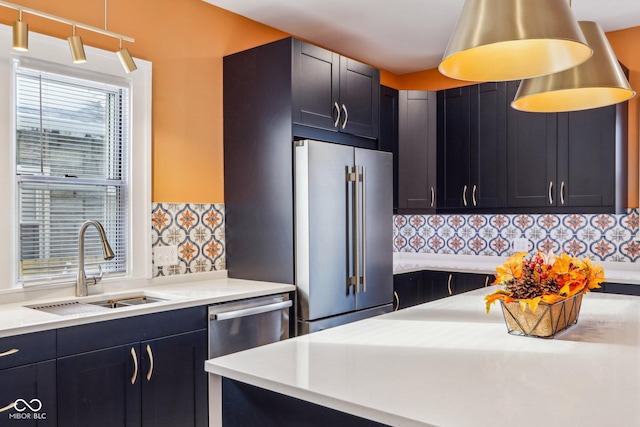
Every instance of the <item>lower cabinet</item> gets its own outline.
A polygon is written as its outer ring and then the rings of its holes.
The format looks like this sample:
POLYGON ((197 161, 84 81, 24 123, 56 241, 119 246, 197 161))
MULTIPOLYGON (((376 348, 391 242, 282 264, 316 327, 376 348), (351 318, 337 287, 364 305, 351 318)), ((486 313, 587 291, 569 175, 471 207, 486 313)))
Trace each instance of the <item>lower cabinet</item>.
POLYGON ((207 376, 202 367, 206 358, 206 329, 194 332, 182 334, 79 354, 58 359, 58 379, 57 383, 59 426, 155 426, 207 426, 207 412, 200 409, 207 406, 207 376))
POLYGON ((628 295, 633 295, 640 296, 640 285, 606 282, 601 284, 601 288, 592 290, 594 291, 617 294, 628 295))
POLYGON ((425 271, 412 272, 394 275, 394 295, 396 299, 395 310, 400 309, 450 296, 456 294, 473 290, 487 286, 493 281, 493 274, 482 274, 424 270, 425 271))
POLYGON ((53 427, 57 425, 56 406, 56 364, 55 360, 36 363, 0 370, 0 426, 53 427))
POLYGON ((208 388, 204 362, 207 358, 206 307, 196 307, 59 329, 57 341, 58 353, 57 365, 58 427, 102 426, 199 427, 208 426, 208 388))

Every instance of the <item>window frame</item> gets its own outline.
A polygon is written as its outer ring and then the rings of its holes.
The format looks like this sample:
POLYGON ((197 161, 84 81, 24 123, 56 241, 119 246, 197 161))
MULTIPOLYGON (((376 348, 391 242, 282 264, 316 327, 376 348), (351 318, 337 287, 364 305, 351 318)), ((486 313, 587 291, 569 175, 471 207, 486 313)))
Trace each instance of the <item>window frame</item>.
POLYGON ((135 58, 138 69, 130 74, 125 74, 116 53, 85 46, 88 61, 80 65, 71 62, 67 41, 35 33, 30 33, 30 51, 22 53, 11 49, 12 27, 0 25, 0 93, 6 93, 5 102, 0 102, 0 129, 6 129, 2 138, 6 143, 0 145, 0 196, 6 201, 4 209, 0 209, 0 232, 11 242, 0 246, 0 271, 10 272, 0 279, 0 290, 20 290, 56 286, 74 286, 56 281, 23 287, 18 281, 19 241, 18 197, 16 180, 15 123, 15 78, 13 70, 15 60, 44 62, 50 67, 48 71, 91 79, 92 75, 110 76, 128 81, 130 89, 130 149, 128 169, 130 180, 128 190, 129 196, 129 210, 128 214, 129 228, 127 262, 127 273, 125 277, 104 278, 104 285, 151 278, 151 85, 151 62, 135 58))

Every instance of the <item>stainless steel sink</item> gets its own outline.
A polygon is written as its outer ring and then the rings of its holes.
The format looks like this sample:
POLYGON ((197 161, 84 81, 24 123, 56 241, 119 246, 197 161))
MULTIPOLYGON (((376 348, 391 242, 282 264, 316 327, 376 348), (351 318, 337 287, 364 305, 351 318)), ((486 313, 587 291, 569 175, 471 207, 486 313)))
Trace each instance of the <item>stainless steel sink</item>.
POLYGON ((129 296, 112 297, 106 300, 90 301, 70 301, 57 303, 29 306, 25 307, 58 315, 73 315, 94 312, 107 312, 113 309, 166 301, 166 299, 144 295, 135 295, 129 296))
POLYGON ((166 301, 165 299, 143 295, 142 296, 138 296, 115 298, 107 300, 100 301, 90 302, 88 304, 111 309, 145 304, 166 301))

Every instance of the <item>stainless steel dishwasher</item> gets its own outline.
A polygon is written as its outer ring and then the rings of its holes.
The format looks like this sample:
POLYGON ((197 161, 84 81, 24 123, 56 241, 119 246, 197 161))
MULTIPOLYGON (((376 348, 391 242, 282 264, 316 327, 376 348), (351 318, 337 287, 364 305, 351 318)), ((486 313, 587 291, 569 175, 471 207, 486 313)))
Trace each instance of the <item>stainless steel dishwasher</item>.
POLYGON ((293 305, 288 293, 252 298, 209 306, 208 312, 209 320, 209 358, 212 358, 263 345, 286 339, 292 334, 291 328, 293 315, 290 311, 293 305))

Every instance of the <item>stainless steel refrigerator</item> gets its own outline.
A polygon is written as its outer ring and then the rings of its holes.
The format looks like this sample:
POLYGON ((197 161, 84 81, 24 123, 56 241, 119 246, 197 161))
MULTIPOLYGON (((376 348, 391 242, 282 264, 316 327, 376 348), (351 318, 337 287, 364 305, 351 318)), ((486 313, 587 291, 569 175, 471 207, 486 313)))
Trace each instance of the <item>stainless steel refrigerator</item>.
POLYGON ((393 295, 392 256, 392 154, 378 151, 312 140, 294 141, 294 189, 295 283, 298 288, 299 307, 298 314, 298 333, 307 333, 391 311, 393 295))

